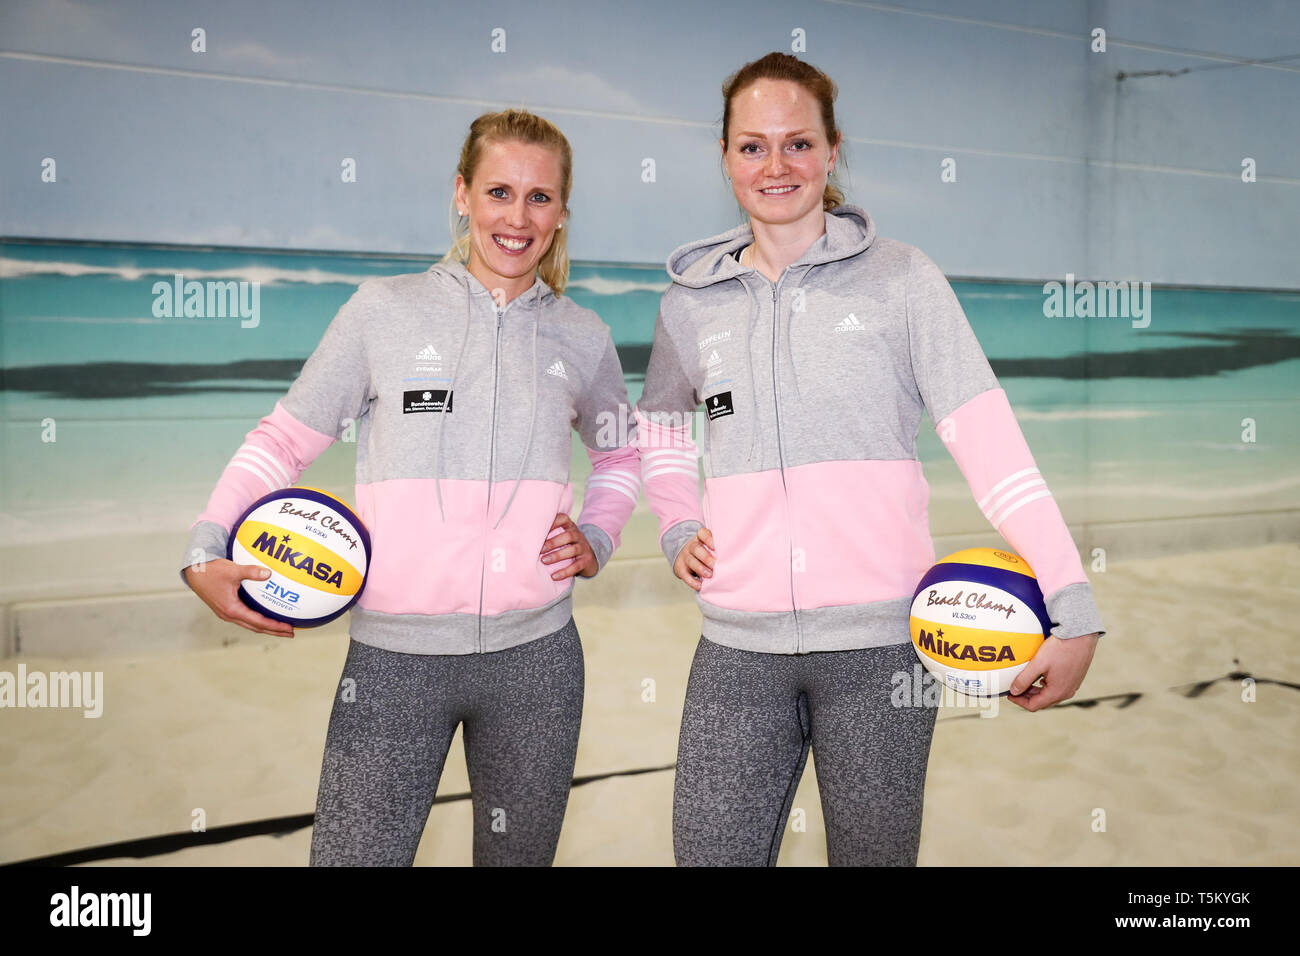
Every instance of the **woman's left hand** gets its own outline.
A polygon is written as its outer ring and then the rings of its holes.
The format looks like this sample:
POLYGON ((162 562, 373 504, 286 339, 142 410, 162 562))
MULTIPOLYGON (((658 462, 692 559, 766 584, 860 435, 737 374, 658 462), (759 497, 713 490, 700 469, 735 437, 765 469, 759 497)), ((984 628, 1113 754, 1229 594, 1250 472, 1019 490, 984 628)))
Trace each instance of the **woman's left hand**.
POLYGON ((574 558, 573 563, 552 573, 551 578, 558 581, 579 574, 586 577, 594 577, 598 570, 598 562, 585 536, 566 513, 558 513, 548 533, 560 528, 564 529, 560 534, 547 538, 540 556, 543 563, 551 564, 569 558, 574 558))
POLYGON ((1031 712, 1040 710, 1071 698, 1081 684, 1089 668, 1100 634, 1095 633, 1062 640, 1053 636, 1047 638, 1027 665, 1013 681, 1009 690, 1008 700, 1031 712), (1035 683, 1039 677, 1045 678, 1041 687, 1035 683))

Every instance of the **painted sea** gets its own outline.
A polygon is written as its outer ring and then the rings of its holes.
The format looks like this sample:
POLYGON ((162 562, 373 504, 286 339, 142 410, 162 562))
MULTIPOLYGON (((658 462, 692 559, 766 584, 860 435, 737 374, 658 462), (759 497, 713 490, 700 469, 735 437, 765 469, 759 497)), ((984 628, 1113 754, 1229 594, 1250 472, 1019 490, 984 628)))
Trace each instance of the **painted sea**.
MULTIPOLYGON (((7 549, 112 534, 173 532, 179 542, 242 438, 286 390, 340 305, 367 277, 421 271, 436 258, 6 241, 0 244, 0 395, 4 427, 0 476, 0 540, 7 549), (155 315, 155 283, 170 283, 178 272, 187 279, 258 282, 259 322, 246 329, 240 318, 155 315)), ((953 281, 954 288, 1014 408, 1041 470, 1071 523, 1167 519, 1294 510, 1300 499, 1300 292, 1154 288, 1148 326, 1136 329, 1129 318, 1045 318, 1043 283, 953 281)), ((668 283, 661 264, 611 265, 575 264, 568 295, 598 313, 612 329, 634 402, 639 396, 660 295, 668 283)), ((984 530, 959 471, 925 420, 919 445, 932 493, 931 526, 936 533, 984 530)), ((301 479, 351 496, 353 449, 341 443, 328 450, 301 479)), ((587 460, 575 444, 574 479, 580 483, 587 460)))

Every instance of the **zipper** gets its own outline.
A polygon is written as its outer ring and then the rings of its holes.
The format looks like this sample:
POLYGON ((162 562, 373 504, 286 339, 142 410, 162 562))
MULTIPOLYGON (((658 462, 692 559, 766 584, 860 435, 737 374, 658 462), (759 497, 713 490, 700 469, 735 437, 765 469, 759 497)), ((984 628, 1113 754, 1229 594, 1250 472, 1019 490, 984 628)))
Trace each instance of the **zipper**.
POLYGON ((478 619, 478 652, 483 653, 483 641, 482 624, 486 570, 488 531, 487 522, 491 514, 495 441, 495 431, 497 404, 499 362, 503 309, 499 306, 495 308, 496 316, 496 333, 494 353, 494 376, 491 425, 489 433, 489 460, 487 505, 485 510, 484 543, 480 574, 480 597, 478 619))
POLYGON ((791 548, 788 557, 791 603, 796 629, 796 653, 802 653, 802 631, 794 594, 795 589, 793 573, 793 529, 790 520, 790 499, 784 473, 784 461, 781 437, 779 388, 777 378, 777 349, 779 318, 778 293, 781 280, 784 278, 784 273, 775 285, 768 281, 772 291, 773 322, 772 345, 772 368, 774 403, 779 465, 786 504, 788 536, 791 548))

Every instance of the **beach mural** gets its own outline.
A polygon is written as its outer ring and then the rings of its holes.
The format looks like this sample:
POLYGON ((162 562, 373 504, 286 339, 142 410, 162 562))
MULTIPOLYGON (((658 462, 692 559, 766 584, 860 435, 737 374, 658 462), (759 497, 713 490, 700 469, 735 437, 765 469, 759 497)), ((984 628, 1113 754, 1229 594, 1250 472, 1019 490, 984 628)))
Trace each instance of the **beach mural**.
MULTIPOLYGON (((6 550, 113 534, 174 532, 177 552, 230 454, 288 387, 340 305, 364 278, 424 270, 434 259, 204 248, 9 242, 0 243, 0 394, 4 421, 0 537, 6 550), (243 283, 245 315, 194 317, 170 314, 156 284, 174 284, 177 277, 243 283)), ((1037 461, 1070 523, 1157 520, 1300 509, 1300 292, 1154 288, 1147 317, 1045 317, 1043 283, 954 281, 954 288, 1016 412, 1037 461)), ((568 294, 611 326, 633 401, 640 395, 660 295, 668 283, 662 266, 575 264, 568 294)), ((918 449, 931 487, 933 533, 992 532, 928 420, 922 423, 918 449)), ((339 442, 307 470, 301 481, 352 498, 353 449, 339 442)), ((580 484, 590 467, 575 440, 574 481, 580 484)))

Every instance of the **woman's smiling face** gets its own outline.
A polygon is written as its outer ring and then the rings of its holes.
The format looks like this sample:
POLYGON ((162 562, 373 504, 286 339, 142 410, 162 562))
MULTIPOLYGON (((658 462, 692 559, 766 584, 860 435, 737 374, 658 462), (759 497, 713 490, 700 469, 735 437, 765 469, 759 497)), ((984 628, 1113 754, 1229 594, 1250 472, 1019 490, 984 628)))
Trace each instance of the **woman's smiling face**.
POLYGON ((752 218, 768 224, 788 224, 822 214, 823 192, 838 153, 838 144, 829 144, 816 98, 796 82, 764 78, 752 83, 733 98, 728 145, 724 147, 724 160, 738 203, 752 218))
POLYGON ((556 229, 564 218, 562 195, 562 170, 560 158, 544 146, 514 142, 490 142, 485 145, 477 163, 472 184, 467 184, 460 175, 456 181, 456 203, 458 212, 469 217, 470 253, 467 269, 488 289, 504 289, 507 300, 530 288, 539 262, 549 249, 556 229))

